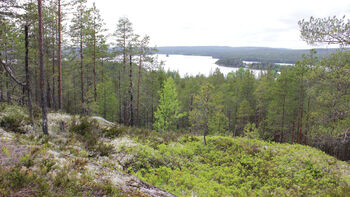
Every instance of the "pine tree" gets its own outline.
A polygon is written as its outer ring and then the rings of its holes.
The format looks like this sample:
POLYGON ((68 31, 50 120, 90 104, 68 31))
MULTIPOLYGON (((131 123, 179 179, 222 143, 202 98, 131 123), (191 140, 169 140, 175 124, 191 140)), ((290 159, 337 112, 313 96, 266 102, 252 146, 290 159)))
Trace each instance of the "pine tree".
POLYGON ((222 98, 217 97, 217 94, 214 93, 213 86, 207 83, 201 87, 199 94, 194 97, 193 104, 193 108, 190 112, 189 117, 191 123, 192 121, 192 129, 198 131, 203 131, 204 144, 206 145, 206 136, 210 133, 219 132, 223 132, 226 130, 228 122, 226 117, 223 113, 223 107, 219 102, 222 98))
POLYGON ((176 129, 177 120, 183 116, 184 114, 180 112, 180 103, 179 103, 176 89, 175 84, 172 78, 170 77, 165 81, 163 89, 159 92, 160 96, 159 103, 157 110, 154 114, 154 116, 156 120, 154 124, 154 128, 157 130, 163 131, 167 131, 176 129))
POLYGON ((120 121, 128 125, 128 108, 127 89, 128 85, 127 80, 126 74, 127 76, 126 70, 128 55, 130 47, 129 45, 131 44, 134 37, 133 29, 132 24, 129 20, 128 18, 124 17, 119 19, 117 26, 117 30, 115 31, 114 35, 117 39, 117 45, 121 51, 121 52, 123 56, 123 69, 119 68, 118 73, 118 80, 119 86, 118 90, 119 104, 119 113, 120 121))
POLYGON ((47 112, 47 100, 45 92, 45 76, 44 63, 43 44, 43 36, 42 17, 42 1, 40 0, 38 0, 38 16, 39 30, 38 34, 39 46, 40 69, 40 85, 41 89, 42 115, 42 121, 43 127, 42 125, 43 133, 46 135, 48 135, 48 131, 47 112))

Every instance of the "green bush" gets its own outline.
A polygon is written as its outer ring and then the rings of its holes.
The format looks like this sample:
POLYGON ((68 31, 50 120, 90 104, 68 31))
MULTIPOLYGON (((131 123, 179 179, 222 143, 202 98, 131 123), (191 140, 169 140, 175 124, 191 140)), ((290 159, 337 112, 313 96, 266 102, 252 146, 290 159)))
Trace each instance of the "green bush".
POLYGON ((315 196, 323 194, 337 196, 349 193, 348 189, 350 182, 338 167, 343 165, 345 169, 350 170, 348 164, 338 161, 334 158, 316 149, 300 145, 294 145, 271 143, 249 138, 237 138, 208 136, 205 147, 200 137, 183 136, 179 142, 161 143, 155 149, 147 143, 132 148, 121 150, 134 156, 132 161, 124 164, 123 168, 149 183, 164 189, 179 196, 298 196, 315 196))
POLYGON ((105 144, 101 142, 99 142, 99 138, 101 134, 102 133, 106 135, 112 136, 119 135, 120 131, 116 128, 108 129, 100 131, 97 125, 97 121, 89 121, 88 118, 81 118, 78 124, 72 124, 72 125, 69 130, 73 133, 77 134, 78 139, 84 143, 86 149, 92 152, 94 154, 91 156, 107 156, 114 151, 114 150, 113 146, 105 144))
POLYGON ((27 117, 20 113, 13 112, 10 112, 5 115, 5 117, 4 115, 0 121, 0 127, 2 127, 7 130, 10 131, 17 133, 21 133, 22 134, 27 132, 21 127, 24 125, 30 123, 27 121, 29 121, 27 117))
POLYGON ((112 153, 114 152, 114 147, 111 145, 105 144, 101 142, 99 143, 95 146, 95 152, 99 154, 101 156, 108 156, 112 153))
POLYGON ((111 138, 116 137, 120 137, 122 135, 123 131, 123 130, 117 127, 110 127, 112 128, 103 129, 102 132, 103 133, 105 137, 111 138))
POLYGON ((82 136, 90 134, 93 130, 95 127, 96 129, 96 123, 93 121, 88 121, 90 120, 86 117, 80 119, 80 123, 75 123, 70 126, 69 131, 80 135, 82 136))

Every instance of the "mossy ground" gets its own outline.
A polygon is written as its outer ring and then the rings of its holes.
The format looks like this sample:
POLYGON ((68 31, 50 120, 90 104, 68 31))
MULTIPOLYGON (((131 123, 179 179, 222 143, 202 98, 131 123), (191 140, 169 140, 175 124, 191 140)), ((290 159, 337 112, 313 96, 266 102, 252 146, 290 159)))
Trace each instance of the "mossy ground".
MULTIPOLYGON (((72 117, 68 115, 50 114, 49 121, 51 136, 41 135, 40 122, 35 122, 33 126, 27 126, 27 115, 21 112, 22 108, 14 107, 21 113, 11 113, 11 106, 0 107, 0 119, 4 121, 6 116, 20 120, 13 125, 3 121, 9 127, 0 130, 0 196, 148 196, 142 192, 153 187, 148 185, 145 190, 139 189, 149 183, 179 196, 350 196, 350 167, 348 163, 340 161, 328 155, 317 149, 302 145, 280 144, 245 138, 234 138, 226 136, 208 136, 206 147, 201 136, 187 135, 186 131, 178 132, 160 132, 123 126, 109 127, 101 127, 97 122, 84 118, 72 117), (64 120, 67 127, 66 132, 60 133, 57 122, 64 120), (133 174, 146 182, 142 182, 126 173, 133 174), (20 131, 13 132, 10 128, 20 128, 20 131)), ((152 196, 160 196, 156 193, 152 196)))

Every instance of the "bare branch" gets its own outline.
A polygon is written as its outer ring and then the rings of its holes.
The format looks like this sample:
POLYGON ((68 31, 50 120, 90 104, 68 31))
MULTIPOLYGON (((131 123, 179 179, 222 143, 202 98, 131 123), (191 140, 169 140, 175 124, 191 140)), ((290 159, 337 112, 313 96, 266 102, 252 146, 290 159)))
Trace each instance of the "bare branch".
POLYGON ((9 65, 7 65, 3 62, 1 61, 3 60, 0 60, 0 64, 4 67, 5 70, 14 81, 18 84, 22 86, 26 86, 27 84, 23 82, 20 82, 15 76, 12 71, 8 66, 9 65))

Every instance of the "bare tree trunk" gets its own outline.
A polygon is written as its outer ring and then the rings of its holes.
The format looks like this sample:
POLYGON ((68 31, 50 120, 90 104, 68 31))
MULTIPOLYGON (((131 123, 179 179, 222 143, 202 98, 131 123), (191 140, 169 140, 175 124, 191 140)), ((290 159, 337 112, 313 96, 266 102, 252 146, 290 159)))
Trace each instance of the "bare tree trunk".
MULTIPOLYGON (((10 104, 11 104, 11 93, 9 85, 9 76, 7 72, 5 75, 7 79, 6 82, 7 98, 7 103, 10 104)), ((5 52, 6 50, 5 57, 5 63, 7 67, 8 65, 8 58, 7 49, 8 51, 7 46, 7 41, 5 44, 5 52)))
MULTIPOLYGON (((291 135, 291 144, 293 144, 295 140, 295 125, 296 121, 297 120, 292 120, 291 135)), ((293 116, 292 114, 293 119, 295 118, 296 114, 296 110, 294 107, 293 112, 293 116)))
POLYGON ((122 123, 122 103, 121 88, 121 67, 119 67, 118 70, 118 91, 119 107, 119 111, 118 109, 119 115, 119 123, 122 123))
POLYGON ((296 137, 297 143, 301 143, 302 128, 303 124, 302 125, 303 113, 303 88, 302 85, 300 90, 299 97, 299 107, 298 114, 297 131, 297 135, 296 137))
POLYGON ((49 76, 47 76, 47 92, 46 90, 47 96, 48 108, 51 108, 52 110, 53 106, 53 99, 52 95, 51 88, 49 80, 49 76))
POLYGON ((38 41, 39 47, 40 67, 40 85, 41 91, 42 111, 42 125, 43 133, 46 135, 48 135, 48 129, 46 105, 47 105, 47 99, 45 93, 45 80, 44 63, 43 44, 43 34, 42 29, 43 31, 42 22, 42 1, 40 0, 38 0, 38 11, 39 33, 38 31, 39 37, 38 41))
POLYGON ((139 116, 140 100, 140 88, 141 78, 142 62, 142 54, 140 54, 138 75, 137 93, 137 107, 136 111, 137 109, 136 114, 136 125, 139 126, 139 116))
POLYGON ((101 80, 103 81, 101 81, 103 85, 103 116, 106 120, 106 112, 107 114, 106 107, 106 103, 107 105, 106 100, 106 88, 104 82, 104 63, 102 58, 101 67, 102 71, 101 80))
POLYGON ((295 125, 295 121, 292 122, 291 135, 291 144, 295 143, 294 142, 294 133, 295 125))
MULTIPOLYGON (((76 90, 78 85, 77 86, 76 77, 75 78, 74 73, 73 76, 73 92, 72 90, 73 94, 73 102, 75 107, 74 108, 74 112, 76 113, 77 98, 78 97, 75 90, 74 92, 75 89, 76 90)), ((72 73, 73 73, 75 72, 72 71, 72 73)))
POLYGON ((38 73, 38 69, 34 69, 35 71, 34 76, 35 74, 34 81, 35 79, 34 85, 35 83, 35 102, 39 105, 41 105, 40 100, 40 90, 38 89, 40 89, 39 85, 40 87, 40 82, 39 77, 40 77, 38 73))
POLYGON ((209 116, 208 112, 209 113, 208 111, 204 112, 206 113, 206 117, 204 118, 206 118, 205 123, 203 136, 204 140, 204 145, 207 145, 206 138, 207 133, 208 135, 208 125, 209 119, 208 114, 209 116))
MULTIPOLYGON (((52 50, 52 94, 51 92, 52 98, 52 104, 55 111, 57 111, 55 96, 55 41, 53 38, 52 45, 53 45, 52 50)), ((54 35, 53 36, 54 38, 54 35)))
MULTIPOLYGON (((0 102, 3 102, 4 100, 4 96, 3 81, 5 80, 1 80, 0 83, 0 102)), ((0 67, 0 74, 2 78, 4 76, 3 73, 2 67, 0 67)))
POLYGON ((7 103, 10 104, 11 104, 11 94, 9 84, 9 80, 8 73, 5 74, 5 75, 7 79, 6 82, 6 89, 7 93, 6 91, 7 99, 7 103))
POLYGON ((304 138, 304 144, 306 145, 308 144, 307 137, 308 139, 309 127, 310 109, 310 97, 308 97, 307 110, 306 123, 305 128, 306 126, 306 130, 304 138))
MULTIPOLYGON (((83 105, 85 101, 84 98, 84 79, 83 62, 83 39, 82 26, 81 24, 80 37, 80 63, 81 79, 81 102, 83 105)), ((85 113, 84 106, 83 107, 83 113, 85 113)))
POLYGON ((58 0, 58 106, 59 104, 58 108, 61 109, 62 109, 62 91, 61 78, 62 80, 61 71, 61 0, 58 0))
MULTIPOLYGON (((97 87, 96 74, 96 33, 94 29, 94 33, 93 37, 94 41, 93 57, 94 61, 93 63, 94 63, 93 67, 94 83, 94 101, 97 102, 97 90, 96 85, 97 87)), ((95 25, 95 20, 94 23, 95 25)))
MULTIPOLYGON (((125 78, 126 72, 127 57, 126 40, 126 32, 124 32, 123 40, 124 44, 123 49, 123 71, 122 80, 123 86, 122 84, 123 91, 122 93, 124 94, 123 99, 123 123, 127 125, 128 124, 127 121, 128 117, 127 116, 127 103, 126 88, 124 92, 124 79, 126 84, 125 85, 127 84, 126 81, 126 76, 125 78)), ((126 29, 126 24, 124 24, 124 29, 126 29)))
POLYGON ((129 88, 130 104, 130 110, 129 114, 130 114, 129 120, 130 126, 133 126, 133 89, 132 72, 132 55, 130 55, 130 64, 129 81, 129 88))
MULTIPOLYGON (((46 88, 47 102, 47 107, 50 109, 54 108, 53 107, 53 101, 51 89, 50 82, 49 68, 48 65, 45 69, 49 70, 48 71, 47 73, 46 71, 46 83, 47 83, 46 87, 47 89, 46 88)), ((47 61, 45 62, 49 63, 50 52, 48 48, 48 47, 45 48, 46 54, 46 59, 47 61)), ((49 45, 49 43, 43 43, 44 46, 46 44, 49 45)))
POLYGON ((28 44, 29 46, 28 33, 28 26, 26 23, 25 28, 25 64, 26 82, 26 91, 28 99, 28 106, 31 122, 33 123, 34 118, 33 114, 32 101, 31 90, 30 81, 29 64, 29 60, 28 62, 29 56, 29 51, 28 44))
POLYGON ((284 137, 284 128, 285 114, 285 103, 286 95, 283 96, 282 112, 281 131, 281 137, 280 142, 282 142, 284 137))

